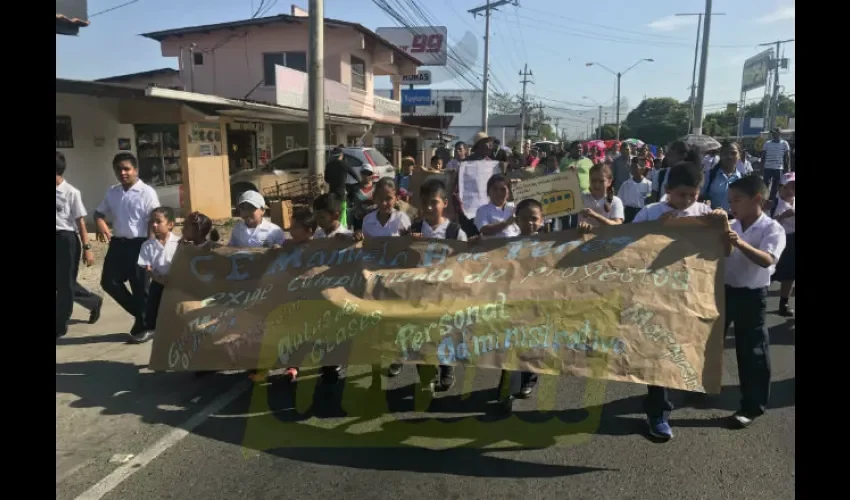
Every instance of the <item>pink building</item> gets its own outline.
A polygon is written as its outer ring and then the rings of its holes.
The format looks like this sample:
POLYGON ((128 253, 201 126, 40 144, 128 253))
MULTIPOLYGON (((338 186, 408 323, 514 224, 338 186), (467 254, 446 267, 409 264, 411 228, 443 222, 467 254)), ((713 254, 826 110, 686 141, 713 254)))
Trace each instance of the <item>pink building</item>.
MULTIPOLYGON (((160 42, 163 56, 177 59, 181 79, 188 91, 239 99, 246 99, 302 109, 307 108, 307 73, 308 19, 303 11, 294 7, 291 15, 281 15, 224 23, 166 30, 141 35, 160 42)), ((372 119, 380 123, 401 124, 400 101, 376 96, 374 90, 374 76, 414 74, 422 62, 359 24, 325 18, 324 60, 326 109, 328 113, 372 119)))

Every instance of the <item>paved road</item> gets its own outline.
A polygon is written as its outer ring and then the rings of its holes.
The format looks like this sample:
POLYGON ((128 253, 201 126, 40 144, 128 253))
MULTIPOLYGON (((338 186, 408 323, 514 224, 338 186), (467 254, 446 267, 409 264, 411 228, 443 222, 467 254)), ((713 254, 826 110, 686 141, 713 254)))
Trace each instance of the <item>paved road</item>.
MULTIPOLYGON (((100 336, 89 327, 73 327, 71 338, 57 348, 57 431, 63 444, 57 445, 58 499, 101 498, 112 500, 275 498, 319 498, 398 499, 415 497, 470 498, 681 499, 724 499, 781 500, 794 498, 795 416, 794 321, 771 315, 773 377, 772 410, 746 430, 730 430, 725 423, 738 402, 737 370, 731 339, 727 339, 722 394, 707 398, 693 398, 685 393, 675 393, 674 440, 661 444, 645 437, 641 405, 644 386, 544 376, 535 399, 518 403, 514 418, 499 417, 487 408, 498 373, 462 371, 454 391, 431 402, 428 413, 416 413, 408 386, 415 379, 411 369, 390 383, 388 395, 377 393, 393 412, 388 415, 370 415, 376 393, 368 390, 370 375, 354 371, 341 394, 327 394, 313 402, 312 378, 306 377, 297 385, 250 386, 239 373, 199 379, 189 374, 156 374, 145 371, 147 347, 118 345, 116 336, 100 336), (123 465, 108 462, 115 453, 135 454, 135 458, 123 465)), ((768 310, 776 310, 775 291, 768 310)))

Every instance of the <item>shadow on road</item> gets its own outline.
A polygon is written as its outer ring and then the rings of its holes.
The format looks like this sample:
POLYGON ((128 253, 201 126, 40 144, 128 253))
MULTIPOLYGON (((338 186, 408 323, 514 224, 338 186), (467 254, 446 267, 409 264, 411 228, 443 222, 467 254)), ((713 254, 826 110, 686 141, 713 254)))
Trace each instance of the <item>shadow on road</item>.
POLYGON ((86 336, 63 337, 56 339, 56 346, 71 345, 80 345, 102 343, 128 343, 129 337, 127 333, 112 333, 110 334, 98 334, 86 336))

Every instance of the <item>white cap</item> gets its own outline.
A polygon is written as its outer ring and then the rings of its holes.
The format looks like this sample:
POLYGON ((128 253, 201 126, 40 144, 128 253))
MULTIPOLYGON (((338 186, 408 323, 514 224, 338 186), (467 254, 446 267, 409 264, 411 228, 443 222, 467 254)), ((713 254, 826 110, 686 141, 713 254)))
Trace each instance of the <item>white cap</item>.
POLYGON ((266 205, 263 196, 256 191, 250 190, 242 193, 238 200, 237 206, 246 203, 256 208, 265 208, 266 205))

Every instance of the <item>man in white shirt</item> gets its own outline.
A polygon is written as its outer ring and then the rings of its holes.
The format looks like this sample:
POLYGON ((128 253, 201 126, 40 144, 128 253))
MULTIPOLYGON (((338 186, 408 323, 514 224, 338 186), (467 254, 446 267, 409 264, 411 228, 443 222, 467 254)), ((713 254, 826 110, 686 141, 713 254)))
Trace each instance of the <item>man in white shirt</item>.
POLYGON ((779 128, 774 128, 771 132, 772 136, 772 140, 764 143, 762 154, 763 158, 763 178, 765 183, 770 189, 769 199, 775 202, 777 192, 779 187, 781 174, 790 168, 790 147, 787 141, 781 138, 779 128))
POLYGON ((102 298, 81 286, 77 279, 81 254, 87 266, 91 266, 94 260, 85 223, 86 211, 82 202, 80 191, 63 179, 67 161, 62 153, 56 151, 56 338, 63 337, 67 332, 74 301, 90 311, 89 324, 94 324, 99 319, 103 302, 102 298))
POLYGON ((101 286, 122 308, 135 318, 130 334, 137 334, 144 331, 145 306, 147 298, 148 279, 144 270, 137 265, 141 247, 150 235, 149 220, 151 212, 160 205, 155 190, 138 178, 137 158, 131 153, 124 152, 116 155, 113 160, 113 168, 119 183, 110 187, 94 213, 98 240, 110 243, 104 260, 101 286), (112 231, 107 224, 106 218, 112 219, 112 231), (125 282, 129 282, 130 290, 125 286, 125 282))

